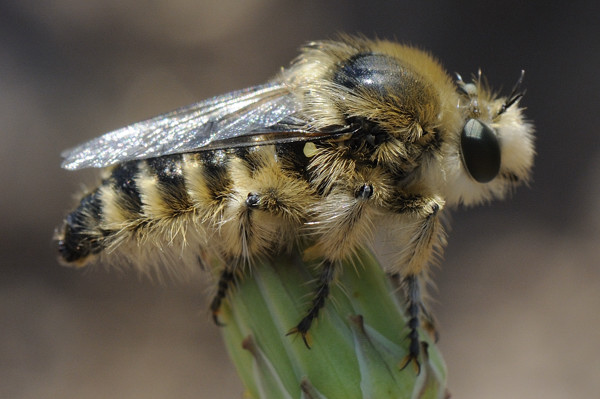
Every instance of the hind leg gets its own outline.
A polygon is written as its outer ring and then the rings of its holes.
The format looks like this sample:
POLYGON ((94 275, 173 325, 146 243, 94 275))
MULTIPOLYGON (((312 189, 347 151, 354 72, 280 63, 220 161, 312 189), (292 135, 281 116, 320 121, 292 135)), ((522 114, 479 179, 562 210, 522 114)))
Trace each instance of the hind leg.
POLYGON ((210 309, 212 314, 212 318, 214 322, 217 326, 224 326, 224 324, 219 320, 218 316, 222 302, 225 299, 231 285, 235 284, 235 275, 232 269, 226 266, 221 273, 217 284, 218 288, 216 293, 213 297, 211 302, 210 309))
POLYGON ((239 271, 246 267, 252 267, 255 259, 274 255, 279 251, 291 249, 297 241, 297 233, 301 225, 306 221, 309 205, 315 200, 307 183, 286 173, 270 148, 264 147, 257 151, 243 154, 244 158, 236 158, 231 161, 231 174, 234 184, 235 192, 229 196, 219 219, 213 220, 212 224, 215 228, 217 244, 221 249, 222 256, 226 261, 226 266, 220 275, 217 292, 211 303, 211 311, 215 320, 222 302, 225 298, 230 287, 240 275, 239 271))

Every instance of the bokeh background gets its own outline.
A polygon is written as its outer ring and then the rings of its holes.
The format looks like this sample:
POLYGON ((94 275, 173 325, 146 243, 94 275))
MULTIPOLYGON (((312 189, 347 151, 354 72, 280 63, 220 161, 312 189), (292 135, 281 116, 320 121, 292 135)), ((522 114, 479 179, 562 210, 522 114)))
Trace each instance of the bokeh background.
POLYGON ((243 390, 225 353, 219 330, 208 320, 206 288, 201 282, 155 284, 135 275, 97 268, 83 273, 58 266, 51 233, 70 207, 83 182, 94 182, 94 171, 69 172, 59 169, 61 150, 123 125, 224 92, 264 82, 296 55, 298 46, 308 40, 333 37, 336 32, 360 33, 409 42, 430 50, 443 61, 448 70, 467 76, 481 67, 493 85, 509 90, 522 68, 526 70, 527 94, 523 102, 538 131, 535 177, 530 187, 520 189, 511 201, 455 212, 445 262, 436 275, 435 312, 440 322, 441 346, 449 368, 449 388, 454 398, 592 398, 600 392, 600 45, 600 16, 598 2, 452 1, 329 1, 221 0, 217 2, 116 0, 19 0, 0 3, 0 398, 241 398, 243 390))

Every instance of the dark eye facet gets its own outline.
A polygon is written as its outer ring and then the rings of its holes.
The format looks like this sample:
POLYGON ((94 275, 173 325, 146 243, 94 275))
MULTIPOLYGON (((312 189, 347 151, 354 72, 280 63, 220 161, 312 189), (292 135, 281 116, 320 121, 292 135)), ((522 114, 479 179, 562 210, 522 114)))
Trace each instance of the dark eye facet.
POLYGON ((493 129, 477 119, 469 119, 463 128, 461 136, 461 151, 463 164, 470 175, 473 179, 480 183, 486 183, 494 179, 499 173, 501 162, 501 155, 499 142, 496 134, 493 129))

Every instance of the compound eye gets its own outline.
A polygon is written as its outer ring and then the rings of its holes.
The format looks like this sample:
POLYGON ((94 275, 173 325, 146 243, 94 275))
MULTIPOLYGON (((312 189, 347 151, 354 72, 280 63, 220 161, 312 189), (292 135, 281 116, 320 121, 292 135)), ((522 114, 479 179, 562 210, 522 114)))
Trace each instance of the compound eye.
POLYGON ((489 127, 478 119, 469 119, 463 128, 461 135, 461 152, 463 164, 470 175, 473 179, 480 183, 486 183, 494 179, 499 173, 501 162, 501 155, 499 142, 496 133, 489 127))

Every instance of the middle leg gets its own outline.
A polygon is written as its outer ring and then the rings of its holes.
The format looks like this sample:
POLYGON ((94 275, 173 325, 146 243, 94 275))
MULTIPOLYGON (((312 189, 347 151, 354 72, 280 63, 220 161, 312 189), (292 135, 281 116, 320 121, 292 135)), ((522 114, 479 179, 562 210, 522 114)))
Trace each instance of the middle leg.
POLYGON ((342 260, 351 258, 357 248, 365 245, 370 239, 372 227, 371 221, 375 212, 372 201, 374 187, 369 181, 357 185, 351 190, 338 190, 331 193, 322 200, 314 209, 315 218, 309 224, 310 233, 314 234, 317 238, 316 243, 305 251, 305 258, 322 258, 317 286, 312 293, 311 305, 301 320, 287 335, 300 334, 306 346, 310 349, 310 338, 308 334, 312 324, 316 320, 330 293, 330 287, 333 282, 342 260))

